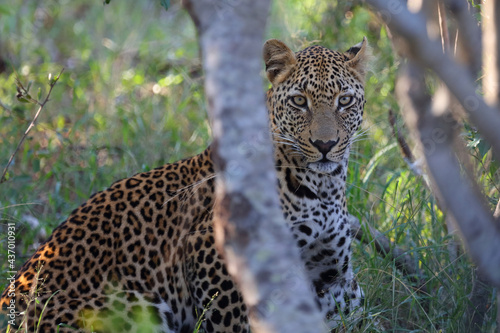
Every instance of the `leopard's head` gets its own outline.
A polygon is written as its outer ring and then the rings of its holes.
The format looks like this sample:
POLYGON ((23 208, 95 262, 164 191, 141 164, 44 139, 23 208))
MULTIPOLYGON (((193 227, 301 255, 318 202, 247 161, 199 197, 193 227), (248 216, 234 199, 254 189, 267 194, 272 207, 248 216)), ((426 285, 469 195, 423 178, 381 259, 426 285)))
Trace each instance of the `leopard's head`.
POLYGON ((267 75, 272 85, 268 93, 268 105, 273 136, 277 153, 287 154, 300 167, 323 173, 333 173, 341 162, 347 160, 353 136, 361 124, 365 102, 364 93, 364 82, 368 52, 366 38, 361 42, 342 54, 320 46, 312 46, 294 54, 283 42, 275 39, 269 40, 265 43, 263 53, 267 75))

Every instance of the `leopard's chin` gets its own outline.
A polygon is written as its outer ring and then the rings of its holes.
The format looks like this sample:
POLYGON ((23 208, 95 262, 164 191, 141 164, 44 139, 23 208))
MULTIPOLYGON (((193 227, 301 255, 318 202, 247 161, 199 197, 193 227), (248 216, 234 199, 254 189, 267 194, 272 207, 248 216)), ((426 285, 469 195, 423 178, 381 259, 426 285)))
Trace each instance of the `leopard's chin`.
POLYGON ((314 171, 321 173, 325 173, 337 175, 341 173, 342 169, 342 165, 341 164, 337 162, 327 161, 326 162, 322 161, 320 161, 316 162, 308 163, 308 168, 314 171))

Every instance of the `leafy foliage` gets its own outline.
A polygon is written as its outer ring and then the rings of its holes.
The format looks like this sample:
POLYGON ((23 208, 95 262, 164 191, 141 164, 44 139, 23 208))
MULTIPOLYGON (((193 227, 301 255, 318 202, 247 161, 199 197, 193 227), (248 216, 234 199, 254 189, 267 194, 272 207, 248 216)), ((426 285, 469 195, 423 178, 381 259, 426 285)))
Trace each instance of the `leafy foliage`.
MULTIPOLYGON (((15 221, 17 234, 16 255, 18 267, 66 216, 92 193, 104 189, 114 181, 199 152, 210 143, 210 128, 206 115, 201 68, 193 24, 177 2, 162 1, 169 11, 159 10, 159 3, 124 0, 105 7, 80 0, 71 1, 29 2, 14 0, 8 7, 0 4, 0 167, 5 165, 36 112, 32 105, 16 101, 15 68, 24 83, 32 81, 30 91, 47 95, 47 76, 65 69, 34 129, 23 144, 11 167, 8 181, 0 185, 0 257, 6 256, 7 242, 3 225, 15 221)), ((408 250, 423 272, 425 280, 425 292, 421 291, 413 280, 396 269, 393 262, 376 254, 373 244, 355 244, 354 267, 366 293, 370 319, 395 330, 463 332, 462 322, 474 276, 474 269, 463 252, 451 257, 447 247, 451 239, 446 229, 445 217, 420 176, 414 174, 402 158, 387 117, 389 109, 399 110, 394 95, 394 80, 400 60, 394 56, 386 30, 367 9, 350 1, 274 1, 268 25, 268 38, 280 38, 297 49, 317 42, 333 49, 344 50, 357 43, 366 35, 373 49, 372 74, 367 78, 364 128, 353 149, 348 180, 348 203, 350 212, 381 230, 397 245, 408 250)), ((499 172, 489 148, 472 128, 466 127, 463 132, 475 162, 475 172, 493 205, 498 199, 499 172)), ((493 301, 485 330, 493 331, 496 310, 493 301)), ((7 263, 0 262, 0 288, 6 281, 7 263)), ((399 120, 397 128, 405 134, 404 125, 399 120)), ((381 330, 370 323, 368 331, 381 330)))

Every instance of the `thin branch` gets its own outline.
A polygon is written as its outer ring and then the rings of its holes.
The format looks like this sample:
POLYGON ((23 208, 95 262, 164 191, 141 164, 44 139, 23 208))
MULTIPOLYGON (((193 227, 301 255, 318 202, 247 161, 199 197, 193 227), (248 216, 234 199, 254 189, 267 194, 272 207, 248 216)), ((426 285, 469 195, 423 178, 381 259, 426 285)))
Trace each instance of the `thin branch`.
POLYGON ((475 93, 476 89, 475 81, 467 70, 455 62, 448 53, 443 53, 442 48, 439 41, 429 39, 426 28, 426 20, 422 15, 410 13, 404 4, 398 1, 374 0, 365 1, 382 13, 381 16, 394 33, 398 34, 405 39, 408 50, 407 56, 416 60, 424 66, 433 70, 447 86, 466 111, 472 122, 491 145, 496 156, 500 158, 500 112, 494 107, 489 106, 479 95, 475 93))
MULTIPOLYGON (((432 188, 432 184, 430 183, 429 178, 422 169, 422 164, 414 162, 416 161, 411 151, 403 134, 398 129, 396 123, 395 116, 392 110, 389 110, 389 122, 396 137, 402 153, 403 158, 408 165, 411 171, 412 171, 418 176, 422 177, 423 182, 429 191, 435 194, 436 190, 432 188)), ((448 250, 451 262, 457 258, 460 251, 460 246, 458 242, 456 224, 455 224, 451 215, 447 213, 445 219, 448 235, 452 236, 448 244, 448 250)), ((442 212, 446 212, 446 209, 440 203, 439 199, 436 197, 436 203, 438 207, 442 212)))
POLYGON ((494 212, 494 216, 496 219, 500 218, 500 197, 499 200, 497 203, 496 208, 494 212))
POLYGON ((462 55, 467 58, 466 60, 469 65, 471 74, 475 76, 480 72, 482 60, 481 57, 482 48, 481 31, 477 21, 469 10, 469 6, 467 1, 459 0, 443 0, 445 4, 457 21, 458 25, 457 38, 459 35, 463 49, 462 55))
POLYGON ((446 13, 443 2, 442 1, 438 1, 437 5, 438 11, 438 17, 440 29, 441 40, 443 51, 444 52, 449 52, 450 48, 450 44, 449 33, 447 25, 447 20, 446 13))
POLYGON ((423 274, 418 267, 418 261, 416 261, 402 249, 393 244, 386 236, 376 229, 369 225, 367 225, 366 229, 363 229, 358 219, 354 215, 349 215, 348 219, 351 227, 351 232, 355 237, 358 240, 367 244, 374 243, 377 252, 384 257, 388 257, 395 261, 394 262, 397 268, 401 270, 403 274, 419 285, 418 291, 427 292, 426 289, 423 274))
POLYGON ((6 175, 9 167, 20 148, 26 138, 28 134, 34 126, 42 110, 48 101, 51 94, 52 90, 59 79, 64 70, 64 67, 56 78, 50 81, 50 88, 43 102, 35 101, 39 106, 39 108, 30 124, 22 137, 4 169, 2 175, 0 179, 0 184, 6 181, 6 175))
MULTIPOLYGON (((436 110, 431 107, 430 97, 427 93, 422 70, 411 61, 405 73, 397 83, 397 93, 403 100, 407 117, 415 119, 413 129, 421 143, 433 186, 437 190, 440 201, 451 212, 458 224, 467 244, 471 255, 488 280, 500 287, 500 253, 496 247, 500 242, 500 231, 475 182, 464 174, 459 162, 453 149, 457 136, 449 121, 436 110)), ((438 95, 435 99, 439 99, 438 95)))
POLYGON ((422 172, 419 167, 416 166, 414 156, 406 140, 399 129, 397 127, 396 122, 396 118, 391 108, 388 113, 388 117, 392 130, 393 134, 396 138, 400 148, 403 158, 413 172, 414 171, 418 176, 422 176, 422 172))

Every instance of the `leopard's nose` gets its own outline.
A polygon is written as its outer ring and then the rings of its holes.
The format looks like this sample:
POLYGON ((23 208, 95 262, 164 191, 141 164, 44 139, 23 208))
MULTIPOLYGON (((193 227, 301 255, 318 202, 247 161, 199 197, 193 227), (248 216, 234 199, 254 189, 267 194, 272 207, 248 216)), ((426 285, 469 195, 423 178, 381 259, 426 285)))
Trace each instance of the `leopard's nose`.
POLYGON ((313 145, 317 148, 319 152, 326 156, 331 149, 338 144, 338 143, 340 139, 339 137, 337 140, 330 140, 326 142, 325 142, 321 140, 315 140, 314 142, 311 140, 310 140, 313 145))

